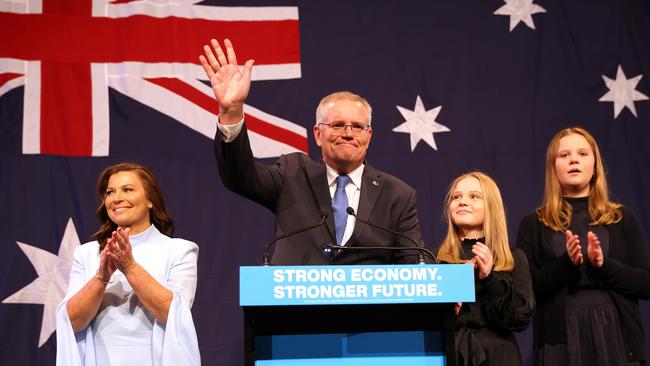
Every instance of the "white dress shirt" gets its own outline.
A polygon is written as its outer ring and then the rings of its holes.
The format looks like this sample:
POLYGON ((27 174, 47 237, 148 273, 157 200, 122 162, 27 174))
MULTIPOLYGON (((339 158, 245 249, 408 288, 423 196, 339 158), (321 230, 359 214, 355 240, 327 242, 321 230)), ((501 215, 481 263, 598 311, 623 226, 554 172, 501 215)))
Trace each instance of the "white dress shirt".
MULTIPOLYGON (((352 180, 346 185, 345 190, 348 200, 348 206, 354 209, 355 214, 358 210, 362 177, 365 165, 361 164, 358 168, 347 174, 352 180)), ((339 174, 338 172, 326 164, 327 174, 327 178, 329 186, 330 196, 333 199, 336 189, 336 179, 339 174)), ((356 220, 354 216, 348 214, 345 231, 341 243, 342 246, 349 240, 353 232, 356 220)))

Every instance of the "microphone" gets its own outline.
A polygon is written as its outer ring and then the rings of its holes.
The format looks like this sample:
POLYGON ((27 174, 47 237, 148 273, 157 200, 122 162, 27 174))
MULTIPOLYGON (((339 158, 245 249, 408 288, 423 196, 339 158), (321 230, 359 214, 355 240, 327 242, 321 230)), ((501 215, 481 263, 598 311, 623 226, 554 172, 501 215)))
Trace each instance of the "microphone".
POLYGON ((268 242, 265 246, 263 258, 263 266, 270 266, 269 253, 272 244, 282 239, 304 232, 315 228, 323 224, 327 216, 327 213, 321 213, 321 218, 319 222, 315 224, 293 231, 279 236, 268 242))
POLYGON ((323 250, 328 253, 335 249, 350 250, 381 250, 396 251, 413 250, 417 251, 418 257, 418 261, 420 264, 424 264, 424 253, 435 261, 435 257, 432 252, 425 248, 419 246, 415 240, 401 233, 376 225, 368 221, 363 220, 358 217, 352 207, 347 207, 346 212, 360 222, 372 227, 392 234, 405 239, 412 243, 414 247, 364 247, 342 246, 326 244, 322 246, 323 250))

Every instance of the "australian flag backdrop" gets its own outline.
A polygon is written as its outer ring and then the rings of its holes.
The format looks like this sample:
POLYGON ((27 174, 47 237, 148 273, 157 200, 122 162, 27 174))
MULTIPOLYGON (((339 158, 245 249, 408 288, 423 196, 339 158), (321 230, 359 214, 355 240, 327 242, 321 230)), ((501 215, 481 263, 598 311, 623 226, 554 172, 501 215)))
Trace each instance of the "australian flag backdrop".
MULTIPOLYGON (((193 310, 204 365, 243 365, 243 323, 238 301, 238 266, 260 264, 264 243, 273 237, 273 213, 226 190, 219 181, 212 145, 218 108, 197 58, 211 38, 233 40, 241 63, 250 58, 257 60, 245 111, 256 157, 272 162, 279 155, 299 150, 319 158, 312 131, 316 106, 321 97, 336 90, 349 90, 366 97, 373 106, 373 136, 367 158, 370 164, 403 179, 417 190, 420 224, 427 247, 436 248, 444 236, 443 199, 451 179, 475 168, 491 175, 501 188, 507 209, 512 246, 520 219, 539 205, 543 195, 545 149, 552 136, 562 128, 579 125, 592 132, 601 146, 613 198, 634 210, 646 234, 650 234, 650 6, 649 0, 545 0, 325 1, 243 0, 239 1, 153 0, 0 0, 0 341, 0 365, 53 365, 56 347, 54 311, 66 290, 72 250, 90 239, 99 226, 94 215, 98 200, 94 191, 97 176, 107 165, 130 160, 149 166, 159 180, 177 229, 175 234, 200 245, 198 288, 193 310)), ((531 362, 531 330, 519 335, 523 357, 531 362)), ((650 331, 650 304, 641 302, 646 332, 650 331)))

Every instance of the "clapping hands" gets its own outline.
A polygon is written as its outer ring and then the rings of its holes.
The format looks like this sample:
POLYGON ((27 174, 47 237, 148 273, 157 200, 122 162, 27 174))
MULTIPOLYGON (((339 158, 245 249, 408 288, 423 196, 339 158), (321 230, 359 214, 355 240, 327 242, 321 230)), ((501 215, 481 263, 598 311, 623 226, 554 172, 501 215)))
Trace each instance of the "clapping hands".
POLYGON ((103 282, 108 283, 111 276, 118 269, 124 273, 130 269, 135 263, 132 253, 132 248, 129 239, 130 228, 123 229, 119 228, 115 231, 113 231, 112 236, 108 238, 106 244, 100 254, 100 265, 97 274, 103 282))
POLYGON ((472 252, 475 256, 470 260, 474 265, 475 269, 477 270, 479 275, 479 279, 483 279, 489 276, 492 270, 494 264, 492 255, 491 251, 485 244, 480 242, 476 242, 472 248, 472 252))
MULTIPOLYGON (((592 267, 597 268, 601 268, 604 263, 604 257, 600 241, 597 235, 590 230, 587 234, 587 253, 589 261, 592 267)), ((584 261, 579 237, 571 232, 569 229, 565 233, 567 253, 572 263, 577 266, 582 265, 584 261)))

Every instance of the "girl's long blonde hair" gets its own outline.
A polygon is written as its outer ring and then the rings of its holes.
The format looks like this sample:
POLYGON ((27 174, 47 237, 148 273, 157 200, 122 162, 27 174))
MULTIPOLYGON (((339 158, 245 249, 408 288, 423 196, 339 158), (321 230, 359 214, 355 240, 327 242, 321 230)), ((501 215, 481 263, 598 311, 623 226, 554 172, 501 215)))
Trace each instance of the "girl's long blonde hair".
POLYGON ((590 225, 594 226, 601 225, 607 225, 618 222, 622 219, 621 204, 610 201, 608 191, 606 178, 601 154, 594 138, 589 132, 582 128, 573 127, 564 129, 558 132, 549 143, 546 154, 546 172, 544 196, 542 204, 536 211, 539 220, 546 226, 556 231, 564 231, 569 228, 572 216, 572 209, 570 205, 562 196, 562 189, 555 168, 555 163, 560 142, 563 137, 575 134, 584 137, 590 146, 595 158, 594 172, 589 184, 588 207, 589 215, 592 221, 590 225))
POLYGON ((495 271, 512 271, 515 265, 509 245, 505 211, 499 188, 491 177, 479 171, 473 171, 460 176, 452 182, 446 196, 444 211, 448 224, 447 234, 438 252, 438 261, 448 263, 463 263, 464 261, 461 257, 461 239, 459 235, 459 228, 453 223, 449 208, 455 190, 458 183, 465 178, 471 177, 478 180, 482 190, 485 209, 483 227, 485 239, 485 244, 492 252, 495 271))

